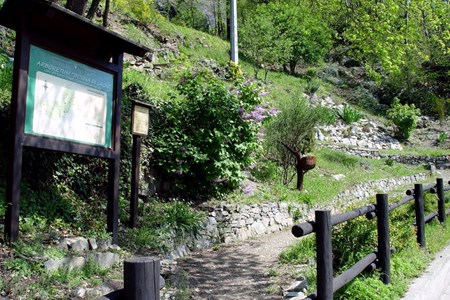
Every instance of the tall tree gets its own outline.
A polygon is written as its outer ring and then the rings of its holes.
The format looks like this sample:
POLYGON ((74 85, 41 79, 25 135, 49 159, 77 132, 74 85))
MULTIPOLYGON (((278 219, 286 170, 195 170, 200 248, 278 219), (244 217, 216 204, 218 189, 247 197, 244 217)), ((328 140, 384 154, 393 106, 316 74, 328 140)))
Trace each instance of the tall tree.
POLYGON ((265 78, 270 69, 277 65, 284 65, 290 58, 292 46, 292 41, 285 36, 279 30, 273 21, 273 17, 269 8, 267 5, 261 5, 257 7, 252 15, 248 17, 244 23, 239 26, 239 44, 244 55, 252 61, 254 65, 254 76, 257 77, 261 68, 266 69, 265 78))
POLYGON ((273 18, 274 25, 278 28, 283 37, 290 40, 292 44, 289 62, 291 72, 294 72, 297 64, 301 62, 308 64, 313 64, 322 61, 326 53, 330 50, 332 42, 332 35, 326 20, 321 15, 318 9, 309 5, 307 1, 295 0, 289 0, 282 2, 273 2, 268 5, 270 11, 273 18))

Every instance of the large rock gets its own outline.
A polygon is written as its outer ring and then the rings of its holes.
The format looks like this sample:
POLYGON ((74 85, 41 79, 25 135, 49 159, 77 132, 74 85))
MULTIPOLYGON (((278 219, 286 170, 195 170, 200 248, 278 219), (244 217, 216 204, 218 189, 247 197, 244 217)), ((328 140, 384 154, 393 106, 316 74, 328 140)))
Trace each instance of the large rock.
POLYGON ((67 269, 70 271, 74 269, 79 269, 83 267, 86 263, 86 259, 83 257, 65 257, 67 258, 55 259, 51 259, 45 262, 44 266, 47 271, 55 271, 59 269, 67 269))
POLYGON ((110 268, 116 263, 120 261, 120 255, 116 253, 109 252, 105 252, 103 253, 97 253, 91 256, 90 260, 91 259, 93 263, 101 268, 105 269, 110 268))

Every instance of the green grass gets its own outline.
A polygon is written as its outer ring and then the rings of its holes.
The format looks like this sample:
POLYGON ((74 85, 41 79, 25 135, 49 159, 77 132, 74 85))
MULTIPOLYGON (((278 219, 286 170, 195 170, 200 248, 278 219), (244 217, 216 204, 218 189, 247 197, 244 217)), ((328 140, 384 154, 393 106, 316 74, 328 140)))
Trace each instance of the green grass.
POLYGON ((133 83, 138 84, 144 89, 145 93, 155 99, 167 99, 172 91, 174 91, 176 83, 172 81, 166 81, 160 80, 142 73, 130 68, 124 69, 123 78, 123 87, 125 88, 129 85, 133 83))
POLYGON ((388 154, 403 155, 414 155, 429 156, 433 157, 440 156, 445 156, 449 155, 449 151, 448 149, 438 148, 434 148, 418 147, 416 146, 412 147, 406 146, 401 150, 383 150, 379 152, 382 153, 388 154))
POLYGON ((392 165, 388 165, 385 160, 363 158, 351 156, 339 151, 323 148, 316 151, 317 161, 316 168, 305 174, 304 185, 304 189, 301 193, 295 189, 295 178, 288 186, 281 184, 281 170, 272 170, 270 174, 271 178, 261 181, 255 194, 249 197, 243 197, 241 193, 237 192, 227 196, 227 201, 231 202, 248 203, 257 203, 263 201, 280 201, 313 204, 325 203, 343 191, 350 188, 353 185, 374 180, 380 180, 386 178, 396 178, 419 173, 426 172, 425 168, 421 166, 406 166, 393 162, 392 165), (332 178, 331 175, 342 174, 346 176, 338 181, 332 178))

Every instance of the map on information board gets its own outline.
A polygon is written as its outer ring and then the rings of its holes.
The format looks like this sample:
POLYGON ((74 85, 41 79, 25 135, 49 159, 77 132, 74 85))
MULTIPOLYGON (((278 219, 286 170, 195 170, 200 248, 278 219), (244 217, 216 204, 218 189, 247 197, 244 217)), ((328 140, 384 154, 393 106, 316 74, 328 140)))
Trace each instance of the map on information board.
POLYGON ((29 76, 27 95, 25 133, 71 141, 98 146, 111 147, 112 115, 113 75, 58 55, 35 46, 31 46, 29 76))

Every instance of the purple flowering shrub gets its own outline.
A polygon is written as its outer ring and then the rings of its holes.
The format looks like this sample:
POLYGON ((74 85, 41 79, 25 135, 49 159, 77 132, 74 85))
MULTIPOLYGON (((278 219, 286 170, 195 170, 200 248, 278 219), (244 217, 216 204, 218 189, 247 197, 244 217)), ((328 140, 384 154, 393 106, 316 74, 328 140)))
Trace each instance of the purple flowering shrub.
POLYGON ((154 131, 153 143, 154 151, 154 161, 160 172, 171 185, 171 192, 181 193, 185 196, 214 195, 236 188, 243 177, 243 171, 252 161, 252 154, 261 146, 258 137, 261 122, 278 113, 268 105, 263 103, 258 86, 250 80, 237 82, 229 86, 206 73, 197 74, 186 74, 178 86, 180 97, 167 102, 160 106, 159 115, 154 121, 153 127, 154 131))

